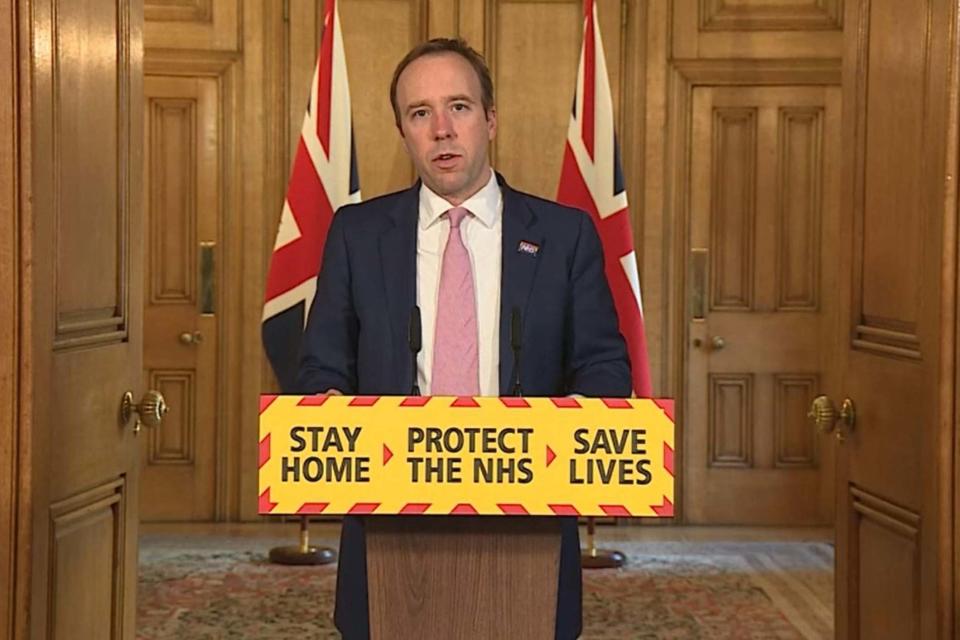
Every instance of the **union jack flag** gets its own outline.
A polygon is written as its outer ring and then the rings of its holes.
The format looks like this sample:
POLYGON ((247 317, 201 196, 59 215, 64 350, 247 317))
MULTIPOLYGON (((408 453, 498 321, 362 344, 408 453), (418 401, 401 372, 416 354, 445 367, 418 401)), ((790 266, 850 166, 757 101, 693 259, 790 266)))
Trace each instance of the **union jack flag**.
POLYGON ((336 0, 325 0, 322 37, 308 103, 293 164, 267 278, 262 320, 262 336, 264 348, 283 391, 292 390, 296 377, 302 332, 316 291, 316 281, 325 241, 334 212, 343 205, 361 200, 352 127, 349 87, 336 0))
POLYGON ((619 150, 614 128, 612 98, 594 0, 584 0, 584 36, 579 65, 573 111, 569 126, 557 198, 559 202, 587 211, 595 222, 604 250, 606 276, 611 289, 618 315, 620 331, 625 337, 631 361, 634 394, 638 397, 651 397, 652 390, 647 353, 638 270, 619 150))

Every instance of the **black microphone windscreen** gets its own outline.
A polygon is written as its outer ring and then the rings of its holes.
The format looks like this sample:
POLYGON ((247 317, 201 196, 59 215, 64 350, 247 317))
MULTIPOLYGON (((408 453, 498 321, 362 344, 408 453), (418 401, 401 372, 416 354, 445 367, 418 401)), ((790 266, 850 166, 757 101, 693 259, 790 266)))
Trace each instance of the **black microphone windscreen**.
POLYGON ((408 335, 409 346, 411 351, 418 354, 422 347, 421 314, 418 306, 414 306, 411 310, 408 335))
POLYGON ((514 350, 519 350, 521 347, 522 335, 521 314, 518 307, 513 307, 511 321, 511 345, 514 350))

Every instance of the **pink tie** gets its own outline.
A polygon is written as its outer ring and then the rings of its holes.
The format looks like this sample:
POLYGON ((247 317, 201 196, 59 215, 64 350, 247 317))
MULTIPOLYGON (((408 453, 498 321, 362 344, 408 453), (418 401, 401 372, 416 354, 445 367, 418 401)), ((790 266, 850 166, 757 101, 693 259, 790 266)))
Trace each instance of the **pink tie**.
POLYGON ((478 337, 475 291, 470 258, 461 236, 460 225, 470 211, 461 207, 456 207, 446 212, 450 222, 450 229, 442 261, 437 312, 431 387, 431 395, 468 396, 479 396, 478 337))

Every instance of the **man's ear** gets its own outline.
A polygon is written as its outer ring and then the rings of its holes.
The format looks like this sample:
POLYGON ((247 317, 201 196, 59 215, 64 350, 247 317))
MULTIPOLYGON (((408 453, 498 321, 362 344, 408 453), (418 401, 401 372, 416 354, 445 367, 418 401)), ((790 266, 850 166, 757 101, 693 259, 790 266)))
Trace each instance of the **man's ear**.
POLYGON ((408 140, 404 134, 402 127, 398 126, 397 129, 401 139, 401 142, 403 146, 405 151, 408 155, 412 157, 411 151, 408 140))
POLYGON ((496 106, 492 106, 486 110, 486 118, 488 126, 488 139, 492 141, 495 138, 497 126, 496 110, 496 106))

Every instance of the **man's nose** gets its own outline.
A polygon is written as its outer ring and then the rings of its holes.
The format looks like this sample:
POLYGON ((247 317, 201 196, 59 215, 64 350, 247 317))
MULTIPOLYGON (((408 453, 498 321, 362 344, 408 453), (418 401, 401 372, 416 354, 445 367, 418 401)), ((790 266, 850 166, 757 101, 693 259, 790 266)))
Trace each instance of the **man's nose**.
POLYGON ((439 140, 449 138, 454 135, 451 118, 447 112, 443 110, 439 110, 434 115, 432 121, 434 138, 439 140))

